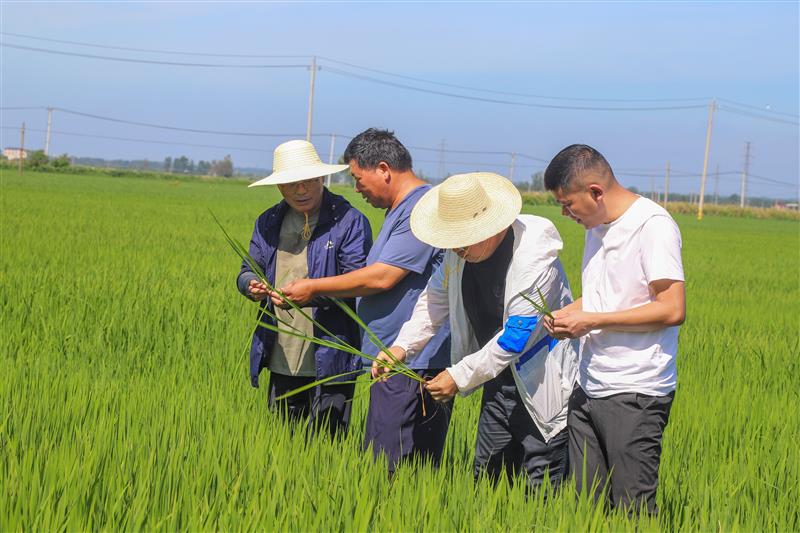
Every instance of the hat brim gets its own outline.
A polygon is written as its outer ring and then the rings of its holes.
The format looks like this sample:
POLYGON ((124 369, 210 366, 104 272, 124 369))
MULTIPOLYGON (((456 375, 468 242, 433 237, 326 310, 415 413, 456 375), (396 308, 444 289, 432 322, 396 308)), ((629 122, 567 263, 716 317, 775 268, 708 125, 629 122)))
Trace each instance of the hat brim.
POLYGON ((321 163, 318 164, 294 168, 287 170, 274 173, 249 185, 249 187, 272 185, 276 185, 292 183, 337 173, 349 168, 349 165, 330 165, 321 163))
POLYGON ((470 246, 494 236, 510 226, 521 212, 522 200, 520 193, 510 180, 496 175, 485 175, 478 178, 481 184, 492 199, 491 205, 484 211, 473 218, 455 221, 444 219, 439 211, 439 185, 432 188, 418 201, 411 213, 410 224, 412 232, 419 240, 436 248, 449 249, 470 246))

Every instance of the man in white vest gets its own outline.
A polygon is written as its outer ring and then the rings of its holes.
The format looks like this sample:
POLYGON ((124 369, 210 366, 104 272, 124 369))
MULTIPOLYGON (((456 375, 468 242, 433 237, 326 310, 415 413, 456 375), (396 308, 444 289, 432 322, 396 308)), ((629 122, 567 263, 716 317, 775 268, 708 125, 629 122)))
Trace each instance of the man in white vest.
POLYGON ((679 328, 685 318, 685 293, 679 228, 667 211, 657 204, 626 189, 618 183, 608 162, 597 150, 585 145, 571 145, 555 156, 546 169, 544 182, 562 206, 562 213, 587 228, 582 268, 582 297, 553 313, 554 320, 545 322, 551 334, 559 338, 581 338, 578 380, 571 397, 568 423, 571 460, 578 487, 607 487, 612 506, 657 513, 656 496, 662 436, 667 423, 677 381, 676 360, 679 328))
MULTIPOLYGON (((453 176, 424 194, 411 213, 411 230, 419 240, 446 251, 443 261, 420 296, 409 321, 405 323, 390 350, 399 360, 412 360, 447 322, 451 329, 451 365, 425 385, 432 396, 439 401, 449 400, 458 392, 467 394, 484 384, 474 464, 475 478, 486 472, 494 480, 505 470, 510 479, 523 472, 531 489, 539 486, 547 472, 556 486, 568 472, 566 421, 568 398, 576 371, 577 357, 574 342, 553 340, 542 325, 541 297, 550 308, 561 308, 573 300, 558 254, 563 245, 555 226, 543 217, 520 215, 521 197, 515 186, 506 178, 492 173, 473 173, 453 176)), ((377 361, 373 366, 373 377, 387 371, 377 361)))

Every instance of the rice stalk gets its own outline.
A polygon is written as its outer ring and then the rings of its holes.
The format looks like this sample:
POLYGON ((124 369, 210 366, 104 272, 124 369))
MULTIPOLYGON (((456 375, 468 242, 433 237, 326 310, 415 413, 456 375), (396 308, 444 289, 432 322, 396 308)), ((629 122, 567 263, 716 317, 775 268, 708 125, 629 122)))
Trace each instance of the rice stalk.
MULTIPOLYGON (((279 323, 292 329, 283 329, 276 325, 257 319, 258 325, 274 332, 290 335, 302 340, 361 357, 390 370, 387 374, 371 381, 383 380, 396 374, 401 374, 413 380, 418 381, 421 385, 426 381, 403 362, 396 358, 352 308, 338 298, 330 298, 348 317, 355 321, 368 337, 379 349, 383 353, 390 357, 388 362, 377 357, 369 355, 338 338, 299 306, 284 295, 279 289, 269 282, 264 272, 244 246, 227 232, 217 217, 209 210, 212 217, 223 233, 228 244, 240 258, 269 290, 277 295, 288 305, 324 333, 336 341, 329 340, 307 335, 303 333, 291 324, 279 318, 276 313, 269 311, 270 302, 265 306, 260 306, 260 311, 279 323)), ((354 373, 356 371, 317 380, 297 389, 288 392, 275 399, 284 399, 342 376, 354 373)))
POLYGON ((536 286, 536 291, 540 300, 540 302, 535 301, 523 292, 517 294, 527 301, 533 306, 535 310, 541 314, 546 316, 552 320, 554 320, 552 313, 540 289, 536 286))

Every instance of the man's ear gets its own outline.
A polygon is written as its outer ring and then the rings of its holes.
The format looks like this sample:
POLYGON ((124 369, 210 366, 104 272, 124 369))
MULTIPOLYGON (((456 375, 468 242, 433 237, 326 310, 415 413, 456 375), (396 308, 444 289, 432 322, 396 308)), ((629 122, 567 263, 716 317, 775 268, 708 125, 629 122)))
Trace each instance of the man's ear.
POLYGON ((383 161, 380 161, 376 168, 383 175, 384 179, 388 181, 391 175, 391 169, 387 163, 383 161))
POLYGON ((595 201, 599 201, 603 198, 604 192, 603 188, 597 184, 592 184, 588 186, 590 194, 595 201))

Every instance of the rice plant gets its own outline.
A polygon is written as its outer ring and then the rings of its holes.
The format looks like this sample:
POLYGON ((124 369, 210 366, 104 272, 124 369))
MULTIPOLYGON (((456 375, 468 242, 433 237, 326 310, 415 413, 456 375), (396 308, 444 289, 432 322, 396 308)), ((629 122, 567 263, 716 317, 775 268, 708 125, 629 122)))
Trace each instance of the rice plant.
MULTIPOLYGON (((271 293, 277 294, 285 304, 335 341, 307 335, 269 310, 270 304, 261 305, 257 325, 278 333, 286 334, 314 344, 327 347, 372 361, 387 369, 386 375, 372 380, 372 384, 389 378, 394 375, 401 374, 422 384, 426 381, 403 362, 398 360, 354 310, 339 298, 329 298, 335 305, 360 327, 380 351, 389 357, 387 361, 363 352, 336 336, 270 282, 262 269, 244 246, 229 234, 212 211, 211 216, 223 234, 228 244, 240 259, 258 278, 260 282, 266 286, 271 293), (270 317, 275 323, 266 322, 262 319, 262 313, 270 317)), ((315 381, 276 397, 276 400, 281 400, 334 380, 353 375, 361 371, 353 371, 330 376, 315 381)))
MULTIPOLYGON (((800 227, 796 221, 676 216, 682 232, 687 285, 687 322, 681 327, 677 392, 663 442, 657 517, 632 518, 576 497, 568 485, 526 498, 524 484, 473 482, 472 467, 480 394, 456 399, 441 468, 403 464, 389 482, 385 465, 361 449, 369 379, 359 378, 350 430, 344 438, 322 437, 310 440, 268 410, 266 390, 249 387, 247 353, 253 322, 253 305, 237 293, 234 282, 240 264, 207 214, 210 207, 233 238, 247 239, 256 216, 279 199, 277 191, 247 189, 242 183, 153 180, 88 174, 2 174, 0 273, 0 531, 126 530, 185 531, 255 530, 288 531, 799 531, 800 469, 796 445, 800 416, 800 339, 800 227)), ((565 243, 561 258, 575 295, 579 295, 583 228, 560 216, 557 206, 526 207, 526 211, 553 219, 565 243)), ((383 216, 349 191, 337 190, 369 216, 375 230, 383 216)))

